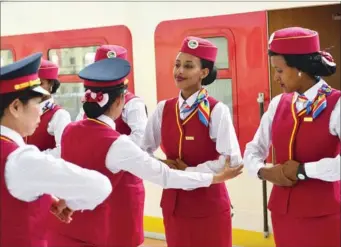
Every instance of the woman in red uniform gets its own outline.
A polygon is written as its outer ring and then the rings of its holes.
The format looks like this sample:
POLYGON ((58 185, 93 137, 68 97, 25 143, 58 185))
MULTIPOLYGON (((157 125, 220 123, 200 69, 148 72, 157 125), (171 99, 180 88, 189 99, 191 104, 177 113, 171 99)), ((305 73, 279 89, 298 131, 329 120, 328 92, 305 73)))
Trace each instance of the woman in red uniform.
MULTIPOLYGON (((149 120, 146 129, 142 148, 150 153, 154 152, 161 144, 167 159, 165 163, 190 171, 200 171, 208 173, 214 173, 223 167, 226 156, 231 156, 231 165, 236 166, 242 162, 239 146, 228 107, 224 104, 209 96, 204 86, 214 82, 217 72, 214 66, 217 53, 217 47, 207 40, 195 37, 186 37, 174 64, 174 77, 177 87, 181 90, 178 97, 160 102, 156 110, 149 120), (185 162, 189 167, 184 166, 185 162)), ((230 204, 230 199, 225 184, 221 183, 204 188, 194 190, 164 189, 161 202, 167 245, 171 247, 205 247, 209 246, 222 247, 232 246, 232 235, 230 204)))
MULTIPOLYGON (((108 246, 113 247, 136 247, 142 244, 144 240, 143 220, 144 210, 145 191, 144 189, 143 180, 135 176, 128 172, 121 171, 122 175, 120 181, 115 188, 115 192, 110 195, 110 222, 108 246), (121 199, 125 196, 125 200, 121 199)), ((116 130, 121 134, 128 135, 136 145, 140 146, 144 133, 147 121, 146 106, 141 98, 128 91, 124 93, 125 103, 121 115, 115 119, 116 130)), ((103 45, 97 49, 95 57, 95 62, 108 58, 118 57, 127 60, 127 50, 123 47, 115 45, 103 45)))
MULTIPOLYGON (((40 67, 38 71, 38 75, 41 82, 41 87, 50 93, 50 95, 44 96, 44 101, 40 103, 42 115, 40 117, 40 122, 33 134, 25 138, 27 144, 34 145, 40 150, 59 158, 60 156, 60 144, 61 136, 66 125, 71 123, 70 114, 59 106, 55 104, 51 94, 55 94, 61 83, 58 80, 58 66, 48 60, 42 59, 40 67)), ((34 205, 33 207, 36 211, 33 210, 31 216, 35 221, 35 225, 32 227, 33 231, 41 232, 44 229, 48 228, 49 216, 53 220, 57 220, 48 212, 44 215, 34 205)), ((52 198, 48 195, 44 195, 40 201, 42 203, 41 207, 43 208, 52 203, 52 198)))
MULTIPOLYGON (((110 195, 110 230, 108 246, 113 247, 136 247, 142 244, 144 240, 143 220, 145 193, 143 180, 125 171, 121 171, 122 177, 115 188, 115 192, 110 195), (120 200, 124 196, 126 200, 120 200)), ((141 98, 126 90, 125 95, 125 104, 121 115, 115 120, 116 130, 121 134, 128 135, 135 144, 140 146, 144 133, 147 121, 146 106, 141 98)), ((97 50, 95 56, 95 62, 105 59, 117 57, 127 60, 127 51, 124 47, 115 45, 102 45, 97 50)), ((87 118, 82 108, 77 120, 87 118)))
MULTIPOLYGON (((86 89, 83 108, 88 118, 69 124, 62 135, 61 155, 64 159, 76 162, 81 166, 95 169, 110 177, 114 189, 119 184, 123 174, 121 170, 129 172, 141 178, 146 179, 165 188, 177 188, 194 189, 200 187, 206 187, 223 181, 240 173, 241 168, 230 168, 229 166, 217 175, 173 170, 161 162, 153 158, 147 153, 142 151, 128 136, 119 134, 115 129, 115 120, 121 115, 124 104, 124 93, 126 89, 126 77, 130 71, 130 66, 127 61, 119 58, 111 58, 98 61, 88 66, 78 74, 84 81, 84 85, 86 89)), ((107 200, 93 212, 74 213, 72 224, 57 224, 51 239, 51 246, 68 247, 89 245, 98 247, 109 246, 108 239, 109 232, 110 204, 107 200)), ((229 165, 229 160, 227 160, 221 168, 224 168, 225 164, 229 165)), ((124 194, 120 200, 125 200, 124 194)))
MULTIPOLYGON (((143 220, 145 193, 143 180, 125 171, 121 171, 122 177, 119 183, 115 188, 115 193, 112 193, 110 199, 111 210, 110 219, 111 220, 108 244, 112 247, 136 247, 144 242, 143 220), (127 200, 121 200, 123 195, 127 200)), ((128 135, 134 143, 140 146, 144 133, 147 121, 147 117, 146 106, 141 98, 126 90, 125 95, 125 104, 121 115, 115 121, 116 129, 119 133, 128 135)), ((97 50, 95 56, 95 62, 104 59, 117 57, 127 60, 127 51, 124 47, 115 45, 102 45, 97 50)), ((82 108, 77 120, 87 118, 82 108)))
POLYGON ((247 144, 244 156, 244 161, 251 173, 274 184, 268 206, 271 212, 274 235, 277 247, 296 247, 300 246, 319 247, 340 247, 340 241, 340 107, 340 98, 341 92, 330 87, 321 77, 335 74, 336 66, 330 54, 320 51, 319 38, 317 31, 296 27, 292 27, 275 31, 269 40, 269 52, 271 63, 275 70, 274 79, 283 87, 284 93, 273 98, 267 111, 262 118, 260 126, 257 131, 253 140, 247 144), (269 168, 264 168, 264 161, 268 155, 268 150, 272 143, 276 156, 276 166, 269 168))
MULTIPOLYGON (((63 131, 67 124, 71 122, 70 114, 59 106, 55 104, 52 95, 44 96, 44 101, 40 104, 42 112, 40 123, 34 134, 26 138, 26 143, 34 145, 38 147, 41 151, 45 151, 50 154, 54 155, 56 157, 60 157, 60 142, 63 131)), ((58 73, 59 69, 57 65, 47 60, 43 59, 38 72, 38 75, 41 82, 41 87, 48 91, 51 94, 55 94, 57 91, 60 85, 58 78, 58 73)))
POLYGON ((39 86, 40 82, 37 73, 40 64, 42 53, 37 53, 1 68, 0 83, 0 154, 0 174, 1 178, 0 191, 1 196, 0 205, 1 214, 0 223, 0 247, 11 247, 21 246, 30 247, 47 247, 45 236, 46 228, 32 229, 35 219, 31 217, 32 210, 43 215, 49 213, 51 204, 41 204, 45 194, 52 195, 65 200, 65 204, 55 199, 52 209, 56 207, 75 210, 92 210, 106 198, 111 192, 111 185, 109 179, 97 172, 81 168, 63 160, 54 158, 41 152, 34 145, 26 145, 23 138, 33 133, 40 120, 40 112, 39 105, 44 95, 50 94, 39 86))

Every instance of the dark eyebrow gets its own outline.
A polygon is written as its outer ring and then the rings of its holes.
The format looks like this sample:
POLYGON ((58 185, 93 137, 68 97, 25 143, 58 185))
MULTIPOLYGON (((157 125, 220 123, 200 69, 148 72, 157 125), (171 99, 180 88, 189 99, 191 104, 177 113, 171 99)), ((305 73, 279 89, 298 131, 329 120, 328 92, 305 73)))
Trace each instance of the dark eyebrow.
MULTIPOLYGON (((190 60, 186 60, 185 63, 192 63, 194 62, 190 60)), ((181 62, 178 58, 176 61, 177 62, 181 62)))
MULTIPOLYGON (((184 61, 187 63, 193 63, 193 61, 189 60, 184 61)), ((174 61, 181 62, 180 59, 178 59, 174 61)))

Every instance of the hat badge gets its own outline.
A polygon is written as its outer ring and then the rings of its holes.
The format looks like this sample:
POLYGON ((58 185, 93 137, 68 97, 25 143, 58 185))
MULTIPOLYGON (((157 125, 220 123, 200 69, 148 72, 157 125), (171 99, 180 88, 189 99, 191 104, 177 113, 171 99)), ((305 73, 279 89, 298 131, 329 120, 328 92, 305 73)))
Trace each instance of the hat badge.
POLYGON ((109 58, 113 58, 117 57, 117 55, 115 51, 108 51, 107 54, 108 59, 109 58))
POLYGON ((199 46, 199 42, 196 40, 189 40, 188 43, 188 47, 191 49, 195 49, 199 46))

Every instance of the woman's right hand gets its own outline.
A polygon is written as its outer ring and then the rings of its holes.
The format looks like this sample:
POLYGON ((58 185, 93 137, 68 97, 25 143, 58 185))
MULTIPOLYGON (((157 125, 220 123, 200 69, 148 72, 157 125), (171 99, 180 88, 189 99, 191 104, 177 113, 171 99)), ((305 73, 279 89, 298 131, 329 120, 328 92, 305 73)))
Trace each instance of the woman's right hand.
POLYGON ((230 156, 227 156, 225 162, 225 166, 223 170, 219 173, 215 175, 214 175, 212 183, 213 184, 221 183, 225 181, 236 177, 240 175, 244 166, 245 165, 241 164, 236 167, 231 167, 230 160, 230 156))

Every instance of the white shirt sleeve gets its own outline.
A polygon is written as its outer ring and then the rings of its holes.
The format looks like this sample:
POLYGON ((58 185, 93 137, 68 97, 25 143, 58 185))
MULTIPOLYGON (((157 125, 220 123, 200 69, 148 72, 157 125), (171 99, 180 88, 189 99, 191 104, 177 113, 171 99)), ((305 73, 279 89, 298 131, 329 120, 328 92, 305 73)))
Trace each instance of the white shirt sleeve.
MULTIPOLYGON (((306 173, 308 177, 322 180, 327 181, 340 181, 340 154, 333 158, 325 158, 315 162, 305 163, 305 167, 306 173)), ((338 136, 341 143, 340 126, 340 121, 341 123, 340 114, 340 105, 341 99, 339 99, 332 112, 331 115, 329 128, 332 135, 338 136)))
POLYGON ((271 138, 271 134, 272 122, 278 105, 282 95, 278 95, 272 99, 269 105, 268 109, 263 115, 261 119, 260 126, 259 126, 255 135, 252 141, 247 144, 245 149, 244 156, 244 163, 248 171, 251 176, 256 177, 258 172, 260 168, 264 167, 264 162, 268 156, 270 147, 272 141, 271 138))
POLYGON ((44 194, 49 194, 64 199, 69 207, 74 210, 91 210, 104 201, 110 195, 112 188, 109 179, 105 176, 98 172, 82 168, 71 163, 65 161, 61 159, 57 159, 50 155, 47 155, 39 151, 38 148, 32 145, 25 145, 17 149, 8 156, 5 169, 5 181, 10 194, 20 200, 28 202, 36 200, 40 196, 44 194))
POLYGON ((61 145, 59 144, 60 145, 56 145, 56 147, 52 149, 48 149, 41 151, 43 153, 47 155, 51 155, 56 158, 61 158, 61 145))
POLYGON ((338 181, 340 181, 340 155, 335 156, 337 157, 331 158, 325 158, 320 160, 316 162, 305 163, 305 167, 306 173, 309 178, 313 178, 331 182, 338 181))
POLYGON ((216 173, 220 172, 223 168, 225 164, 225 160, 227 155, 231 155, 231 166, 237 166, 242 163, 242 159, 239 145, 228 106, 220 102, 213 108, 211 115, 210 124, 210 136, 212 140, 216 142, 216 148, 217 152, 221 154, 219 158, 220 159, 207 161, 198 165, 195 167, 187 167, 186 171, 192 171, 203 172, 216 173))
POLYGON ((147 152, 151 155, 159 148, 161 141, 161 127, 163 111, 166 101, 162 101, 157 104, 157 108, 149 118, 148 120, 143 139, 142 138, 141 148, 147 152))
POLYGON ((125 135, 121 135, 112 145, 109 149, 106 159, 106 167, 114 173, 116 173, 122 170, 129 172, 136 176, 156 184, 164 188, 171 188, 182 189, 180 188, 190 189, 202 187, 208 187, 211 185, 213 178, 213 174, 198 173, 192 172, 187 172, 171 169, 165 164, 160 161, 153 158, 146 152, 143 151, 125 135))
POLYGON ((141 98, 133 98, 125 105, 122 114, 122 120, 130 127, 131 131, 130 135, 129 136, 135 144, 136 143, 139 147, 141 144, 144 134, 148 118, 147 117, 145 105, 141 98))
POLYGON ((54 136, 56 144, 56 147, 52 149, 48 149, 44 151, 44 153, 49 154, 59 159, 61 154, 60 149, 61 137, 66 126, 71 122, 71 118, 69 113, 66 110, 62 109, 57 110, 55 113, 48 124, 48 128, 47 130, 50 135, 54 136))

